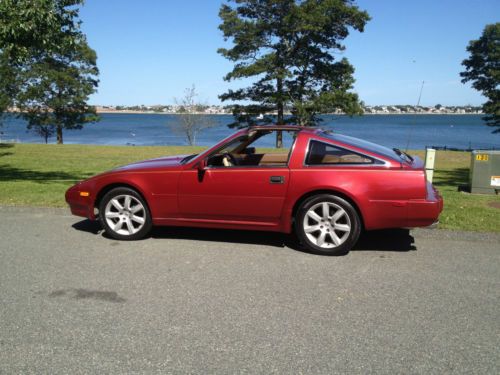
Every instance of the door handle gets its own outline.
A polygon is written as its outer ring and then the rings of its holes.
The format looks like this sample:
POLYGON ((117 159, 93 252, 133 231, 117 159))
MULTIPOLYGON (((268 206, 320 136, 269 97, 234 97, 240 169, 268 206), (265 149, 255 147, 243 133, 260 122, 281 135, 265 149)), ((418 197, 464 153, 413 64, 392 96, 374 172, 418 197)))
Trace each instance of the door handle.
POLYGON ((284 176, 271 176, 270 179, 270 183, 273 184, 283 184, 284 182, 284 176))

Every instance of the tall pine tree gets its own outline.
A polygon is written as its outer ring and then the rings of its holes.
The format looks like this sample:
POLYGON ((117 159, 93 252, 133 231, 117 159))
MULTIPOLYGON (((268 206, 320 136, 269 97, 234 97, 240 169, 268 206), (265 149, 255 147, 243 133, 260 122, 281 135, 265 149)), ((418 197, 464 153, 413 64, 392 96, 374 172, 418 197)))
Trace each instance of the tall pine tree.
MULTIPOLYGON (((318 120, 317 114, 340 110, 350 115, 362 113, 359 97, 351 91, 354 82, 353 75, 354 69, 345 57, 339 59, 334 55, 346 49, 342 42, 352 29, 362 32, 370 17, 365 11, 361 11, 352 0, 231 0, 221 6, 219 14, 222 22, 219 27, 223 33, 225 40, 232 43, 231 47, 219 49, 219 53, 234 63, 234 69, 224 77, 228 81, 246 78, 254 79, 250 86, 235 90, 230 90, 220 96, 222 101, 243 102, 234 106, 235 126, 242 127, 260 123, 275 122, 276 124, 295 123, 302 125, 314 125, 318 120), (292 116, 284 116, 287 109, 291 111, 292 116)), ((281 139, 277 138, 277 147, 281 147, 281 139)))

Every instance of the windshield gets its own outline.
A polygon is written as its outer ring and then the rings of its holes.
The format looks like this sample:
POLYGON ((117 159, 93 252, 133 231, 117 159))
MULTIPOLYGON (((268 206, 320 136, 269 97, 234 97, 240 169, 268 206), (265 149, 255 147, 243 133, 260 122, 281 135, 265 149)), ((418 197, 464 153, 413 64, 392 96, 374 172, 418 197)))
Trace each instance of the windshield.
POLYGON ((192 154, 190 155, 189 155, 183 158, 180 162, 180 164, 184 164, 186 163, 198 155, 199 154, 192 154))
POLYGON ((248 135, 244 135, 237 138, 226 144, 216 152, 219 154, 230 153, 232 153, 244 146, 247 142, 248 144, 249 137, 248 135))
POLYGON ((360 139, 353 137, 337 134, 326 132, 322 132, 321 135, 327 138, 332 140, 337 141, 360 148, 364 149, 370 152, 384 156, 390 158, 399 162, 402 160, 399 154, 392 149, 370 142, 360 139))

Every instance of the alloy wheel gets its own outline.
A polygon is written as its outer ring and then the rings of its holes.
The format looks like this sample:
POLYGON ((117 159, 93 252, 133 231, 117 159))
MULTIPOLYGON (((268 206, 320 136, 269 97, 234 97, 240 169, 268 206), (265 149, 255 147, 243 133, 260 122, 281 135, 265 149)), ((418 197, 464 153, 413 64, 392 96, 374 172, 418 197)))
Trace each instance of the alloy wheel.
POLYGON ((146 222, 146 210, 142 203, 135 197, 131 195, 124 194, 118 195, 109 200, 105 208, 104 216, 107 224, 111 230, 120 235, 129 236, 139 232, 144 226, 146 222))
POLYGON ((332 202, 321 202, 310 207, 304 216, 303 223, 303 229, 305 234, 309 241, 320 248, 329 249, 337 247, 343 244, 348 238, 352 227, 350 218, 344 208, 332 202))

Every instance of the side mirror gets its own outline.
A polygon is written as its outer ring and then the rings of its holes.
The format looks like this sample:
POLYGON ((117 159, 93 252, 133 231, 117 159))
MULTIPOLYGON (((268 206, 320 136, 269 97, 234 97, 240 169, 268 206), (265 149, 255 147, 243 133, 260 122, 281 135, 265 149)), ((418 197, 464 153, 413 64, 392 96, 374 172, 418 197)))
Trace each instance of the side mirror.
POLYGON ((207 165, 207 159, 202 159, 197 165, 198 170, 200 171, 204 171, 206 169, 207 165))
POLYGON ((206 171, 207 165, 207 159, 203 159, 197 164, 198 176, 198 182, 202 182, 206 171))

